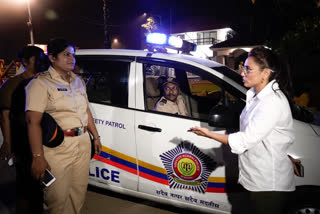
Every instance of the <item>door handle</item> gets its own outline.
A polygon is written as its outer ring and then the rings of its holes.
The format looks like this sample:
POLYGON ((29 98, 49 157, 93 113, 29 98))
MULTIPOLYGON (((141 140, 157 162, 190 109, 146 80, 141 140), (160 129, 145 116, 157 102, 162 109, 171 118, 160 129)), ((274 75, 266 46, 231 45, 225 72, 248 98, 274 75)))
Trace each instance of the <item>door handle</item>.
POLYGON ((148 131, 155 132, 160 132, 163 131, 159 128, 152 127, 143 125, 138 125, 138 128, 141 129, 148 131))

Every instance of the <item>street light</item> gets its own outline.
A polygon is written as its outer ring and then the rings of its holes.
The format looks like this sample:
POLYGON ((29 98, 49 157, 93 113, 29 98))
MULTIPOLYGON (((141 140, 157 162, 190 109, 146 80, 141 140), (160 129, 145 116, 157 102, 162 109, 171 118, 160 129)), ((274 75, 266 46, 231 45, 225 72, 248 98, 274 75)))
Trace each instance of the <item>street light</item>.
POLYGON ((114 49, 120 49, 122 46, 121 41, 117 38, 116 37, 112 39, 112 41, 111 48, 114 49))
POLYGON ((31 45, 34 45, 34 38, 33 31, 32 20, 31 11, 30 4, 30 0, 16 0, 16 1, 21 3, 25 2, 27 4, 28 16, 28 20, 27 24, 29 31, 30 37, 30 41, 31 45))
POLYGON ((27 23, 29 30, 30 35, 30 39, 31 45, 34 45, 34 37, 33 32, 32 19, 30 5, 30 0, 26 0, 27 4, 28 14, 28 18, 29 18, 27 23))

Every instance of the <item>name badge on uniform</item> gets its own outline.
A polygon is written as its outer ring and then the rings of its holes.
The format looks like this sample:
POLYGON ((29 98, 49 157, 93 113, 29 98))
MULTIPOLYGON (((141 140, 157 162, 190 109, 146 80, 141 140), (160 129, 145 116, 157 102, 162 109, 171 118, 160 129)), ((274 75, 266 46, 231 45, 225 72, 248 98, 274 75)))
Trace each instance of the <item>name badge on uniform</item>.
POLYGON ((58 91, 68 91, 68 89, 66 88, 57 88, 58 91))

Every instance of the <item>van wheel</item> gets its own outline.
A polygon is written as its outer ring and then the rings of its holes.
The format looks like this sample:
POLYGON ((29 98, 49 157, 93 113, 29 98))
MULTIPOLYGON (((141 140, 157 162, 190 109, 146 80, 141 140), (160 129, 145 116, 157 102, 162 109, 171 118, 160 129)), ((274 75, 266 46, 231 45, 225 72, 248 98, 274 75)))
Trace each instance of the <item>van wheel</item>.
POLYGON ((304 186, 302 187, 297 187, 297 190, 295 194, 295 200, 292 200, 289 206, 288 213, 289 214, 320 214, 320 204, 319 195, 320 191, 319 187, 315 186, 304 186))
POLYGON ((320 209, 318 204, 318 206, 314 204, 300 204, 293 208, 287 213, 290 214, 320 214, 320 209))

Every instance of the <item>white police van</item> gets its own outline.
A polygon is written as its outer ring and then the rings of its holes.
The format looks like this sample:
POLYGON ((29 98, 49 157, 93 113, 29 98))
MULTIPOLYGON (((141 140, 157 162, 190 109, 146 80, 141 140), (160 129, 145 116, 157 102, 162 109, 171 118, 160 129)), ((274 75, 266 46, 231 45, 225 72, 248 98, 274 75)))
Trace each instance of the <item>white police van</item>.
MULTIPOLYGON (((78 50, 76 54, 77 62, 77 70, 87 83, 87 91, 93 114, 94 120, 102 140, 103 147, 100 156, 95 155, 91 162, 89 177, 89 183, 96 186, 118 192, 180 207, 193 209, 198 211, 216 213, 229 213, 233 210, 241 210, 242 204, 242 197, 237 185, 238 173, 237 155, 232 154, 229 147, 213 140, 201 137, 187 131, 190 127, 197 126, 206 127, 220 134, 237 130, 239 115, 245 104, 245 94, 247 90, 242 84, 241 76, 224 66, 209 60, 201 59, 186 55, 178 54, 157 53, 145 51, 127 50, 78 50), (174 77, 180 85, 181 95, 184 97, 190 116, 183 116, 154 111, 154 106, 161 96, 161 84, 166 77, 174 77)), ((290 149, 290 155, 301 160, 305 168, 305 177, 296 177, 297 191, 297 201, 289 208, 293 214, 297 211, 302 213, 310 211, 315 213, 319 212, 320 172, 318 152, 320 151, 320 127, 306 122, 294 120, 294 126, 296 137, 296 142, 290 149)))

